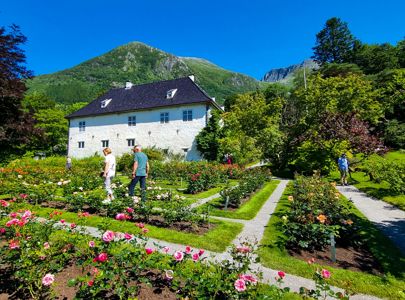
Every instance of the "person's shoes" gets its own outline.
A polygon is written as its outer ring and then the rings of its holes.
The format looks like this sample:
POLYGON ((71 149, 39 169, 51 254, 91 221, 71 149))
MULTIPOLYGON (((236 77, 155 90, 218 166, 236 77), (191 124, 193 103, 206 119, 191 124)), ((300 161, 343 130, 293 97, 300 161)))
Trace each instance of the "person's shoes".
POLYGON ((111 202, 111 200, 107 198, 108 199, 103 200, 102 203, 103 204, 110 204, 111 202))

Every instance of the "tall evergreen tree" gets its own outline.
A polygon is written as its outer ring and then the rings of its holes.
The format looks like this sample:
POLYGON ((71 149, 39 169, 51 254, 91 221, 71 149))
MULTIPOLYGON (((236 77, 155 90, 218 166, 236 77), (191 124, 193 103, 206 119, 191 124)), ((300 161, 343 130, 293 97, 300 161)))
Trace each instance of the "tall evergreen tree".
POLYGON ((338 18, 334 17, 326 21, 325 27, 316 35, 316 44, 313 48, 315 54, 311 57, 322 65, 326 63, 341 63, 350 62, 351 58, 353 54, 353 50, 358 42, 351 33, 346 22, 344 22, 338 18))

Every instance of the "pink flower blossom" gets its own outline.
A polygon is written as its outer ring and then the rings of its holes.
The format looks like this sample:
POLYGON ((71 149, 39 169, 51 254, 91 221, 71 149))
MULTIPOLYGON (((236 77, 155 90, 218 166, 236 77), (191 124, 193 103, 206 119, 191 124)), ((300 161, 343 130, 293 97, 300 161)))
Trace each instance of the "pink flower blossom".
POLYGON ((150 248, 145 248, 146 253, 149 255, 153 253, 154 251, 154 249, 150 248))
POLYGON ((277 273, 280 278, 283 279, 285 276, 286 275, 285 272, 281 271, 277 271, 279 272, 277 273))
POLYGON ((20 194, 20 198, 25 199, 29 196, 26 194, 20 194))
POLYGON ((96 261, 101 262, 105 262, 108 258, 108 257, 107 253, 103 253, 105 252, 101 253, 96 257, 96 261))
POLYGON ((59 221, 63 224, 66 222, 64 221, 66 220, 62 219, 59 221))
POLYGON ((246 290, 246 284, 244 280, 242 279, 237 279, 234 284, 235 289, 239 292, 242 292, 246 290))
POLYGON ((104 242, 110 242, 114 240, 115 236, 114 232, 109 230, 108 230, 103 234, 102 238, 104 242))
POLYGON ((126 220, 127 219, 125 213, 118 213, 115 218, 117 220, 126 220))
POLYGON ((257 280, 253 275, 249 274, 240 274, 239 277, 239 279, 242 279, 253 284, 256 284, 257 282, 257 280))
POLYGON ((249 253, 251 251, 250 247, 246 246, 240 246, 236 248, 238 252, 243 253, 249 253))
POLYGON ((89 287, 93 286, 94 282, 94 280, 89 280, 87 283, 87 284, 89 287))
POLYGON ((93 241, 89 241, 88 245, 89 245, 90 248, 94 248, 95 246, 95 242, 93 241))
POLYGON ((22 216, 23 219, 31 218, 32 216, 32 215, 31 211, 27 210, 26 210, 22 216))
POLYGON ((43 255, 39 257, 41 261, 42 260, 45 260, 47 258, 45 257, 47 256, 43 255))
POLYGON ((169 280, 173 279, 174 272, 171 270, 166 270, 165 274, 165 278, 169 280))
POLYGON ((70 226, 71 229, 73 229, 77 227, 78 226, 74 223, 71 223, 70 226))
POLYGON ((306 262, 309 264, 313 264, 315 261, 315 259, 313 258, 310 259, 306 262))
POLYGON ((127 233, 125 233, 124 236, 125 239, 128 240, 132 239, 133 237, 131 234, 127 233))
POLYGON ((53 275, 49 273, 45 275, 42 279, 42 284, 46 286, 49 286, 53 284, 54 280, 54 275, 53 275))
POLYGON ((170 249, 168 246, 164 246, 166 247, 163 247, 163 251, 166 253, 167 253, 171 250, 170 249))
POLYGON ((18 240, 11 240, 9 243, 9 248, 12 249, 18 249, 20 247, 19 242, 18 240))
POLYGON ((22 227, 29 221, 26 219, 22 219, 18 221, 18 224, 21 228, 22 227))
POLYGON ((134 211, 134 209, 129 207, 125 210, 129 213, 133 213, 134 211))
POLYGON ((19 220, 15 218, 11 220, 6 223, 6 226, 9 227, 13 225, 17 225, 19 222, 19 220))
POLYGON ((17 217, 17 213, 15 212, 11 212, 9 215, 10 218, 16 218, 17 217))
POLYGON ((200 256, 204 254, 205 250, 203 249, 199 249, 199 251, 198 255, 200 256))
POLYGON ((8 207, 10 205, 7 201, 3 200, 0 200, 0 203, 2 207, 8 207))
POLYGON ((144 228, 145 225, 142 223, 137 223, 135 224, 138 228, 142 228, 140 229, 144 228))
POLYGON ((176 261, 182 261, 184 257, 184 253, 180 251, 176 251, 173 255, 173 257, 174 257, 176 261))
POLYGON ((185 253, 190 254, 191 252, 191 247, 190 246, 186 246, 185 251, 185 253))
POLYGON ((200 257, 198 253, 194 253, 193 255, 192 253, 192 259, 194 262, 198 261, 200 257))
POLYGON ((49 249, 50 247, 49 243, 47 242, 45 242, 44 245, 44 249, 49 249))
POLYGON ((326 269, 322 269, 321 274, 323 278, 328 279, 331 277, 331 273, 327 270, 326 269))
POLYGON ((145 234, 149 232, 149 229, 145 228, 142 228, 142 233, 145 234))
POLYGON ((6 231, 6 229, 4 228, 0 228, 0 234, 4 234, 6 231))

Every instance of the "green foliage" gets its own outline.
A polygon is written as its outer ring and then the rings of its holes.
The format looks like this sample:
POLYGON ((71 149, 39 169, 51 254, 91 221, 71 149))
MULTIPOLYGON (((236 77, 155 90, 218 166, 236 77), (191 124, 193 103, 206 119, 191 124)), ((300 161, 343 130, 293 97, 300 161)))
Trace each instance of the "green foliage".
POLYGON ((395 119, 391 120, 389 120, 385 125, 385 135, 384 139, 386 144, 393 147, 401 149, 405 149, 405 124, 404 122, 400 122, 395 119))
POLYGON ((344 22, 338 18, 334 17, 327 20, 324 27, 316 36, 316 46, 313 48, 314 52, 313 58, 322 65, 326 63, 342 63, 350 61, 355 44, 355 39, 351 33, 346 22, 344 22))
POLYGON ((208 122, 206 126, 196 137, 196 142, 198 151, 200 151, 204 158, 208 160, 214 161, 219 159, 219 141, 223 135, 221 126, 219 122, 221 117, 219 111, 214 110, 211 117, 208 122))
POLYGON ((356 64, 348 63, 330 63, 322 66, 319 70, 323 77, 327 77, 346 76, 351 74, 355 74, 360 76, 363 75, 363 71, 356 64))
POLYGON ((360 46, 355 52, 354 57, 352 61, 356 64, 363 70, 365 74, 375 74, 387 69, 394 69, 399 68, 399 65, 396 47, 386 43, 379 45, 369 45, 365 44, 360 46))

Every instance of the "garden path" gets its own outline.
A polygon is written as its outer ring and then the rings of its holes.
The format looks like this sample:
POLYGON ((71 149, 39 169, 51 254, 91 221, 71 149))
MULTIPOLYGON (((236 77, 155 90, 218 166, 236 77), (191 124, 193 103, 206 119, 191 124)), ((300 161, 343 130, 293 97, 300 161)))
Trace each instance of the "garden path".
POLYGON ((401 251, 405 256, 405 212, 386 202, 370 197, 353 186, 337 186, 338 191, 354 203, 354 205, 392 241, 401 251))
MULTIPOLYGON (((253 220, 241 220, 222 218, 217 218, 231 222, 238 222, 244 224, 244 228, 240 234, 235 239, 232 243, 237 246, 242 242, 247 240, 253 242, 258 241, 259 243, 263 236, 265 228, 271 216, 287 185, 289 180, 285 180, 281 179, 277 187, 253 220)), ((313 280, 289 274, 285 275, 283 286, 289 287, 292 291, 299 292, 300 287, 305 287, 309 289, 315 288, 315 284, 313 280)), ((253 271, 263 272, 263 283, 267 283, 276 284, 276 279, 278 270, 267 268, 258 263, 254 263, 251 265, 253 271)), ((176 251, 184 251, 186 245, 176 244, 152 238, 149 238, 146 247, 156 248, 158 246, 162 247, 167 246, 171 249, 167 253, 172 254, 176 251)), ((205 251, 202 257, 205 257, 210 260, 217 262, 224 260, 230 260, 231 256, 227 252, 217 253, 218 252, 205 251)), ((90 235, 101 239, 101 235, 98 229, 93 227, 82 227, 90 235)), ((356 300, 363 300, 367 299, 371 300, 380 299, 376 297, 367 295, 355 295, 350 298, 356 300)), ((337 291, 343 291, 343 290, 335 287, 331 287, 337 291)), ((212 196, 204 199, 204 200, 216 196, 212 196)))
POLYGON ((190 205, 190 208, 195 208, 204 204, 212 200, 220 197, 220 193, 217 193, 213 195, 206 198, 198 199, 199 200, 195 202, 190 205))

